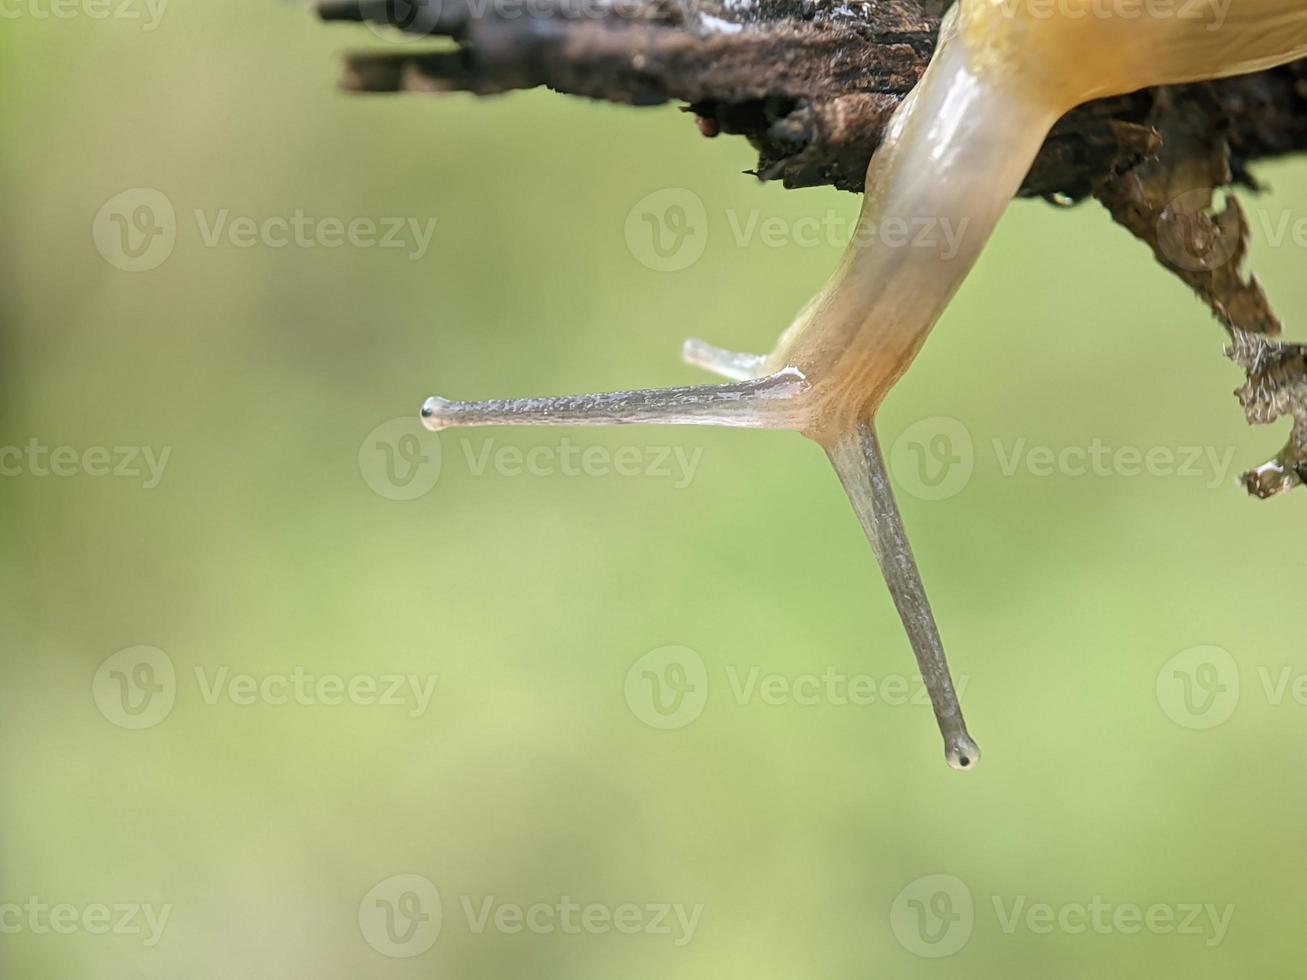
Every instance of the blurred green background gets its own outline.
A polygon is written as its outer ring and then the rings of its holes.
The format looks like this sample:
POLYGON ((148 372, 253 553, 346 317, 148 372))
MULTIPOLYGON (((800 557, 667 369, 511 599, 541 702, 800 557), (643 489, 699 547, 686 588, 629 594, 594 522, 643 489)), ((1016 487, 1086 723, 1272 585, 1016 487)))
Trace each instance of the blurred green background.
MULTIPOLYGON (((1279 450, 1286 432, 1248 429, 1229 391, 1241 382, 1206 311, 1100 210, 1018 203, 881 418, 906 517, 985 761, 970 775, 947 769, 928 707, 916 702, 911 655, 864 539, 820 450, 793 435, 708 429, 493 430, 424 435, 412 420, 426 394, 471 398, 691 383, 702 378, 676 358, 684 336, 762 351, 834 266, 841 244, 799 219, 851 220, 858 199, 828 190, 787 192, 740 175, 754 160, 743 141, 705 141, 674 107, 635 111, 531 92, 493 100, 347 97, 334 89, 342 48, 385 44, 362 27, 325 26, 294 4, 168 4, 155 29, 125 18, 40 18, 25 0, 0 33, 3 255, 4 643, 0 711, 0 973, 12 978, 379 977, 541 978, 1287 976, 1300 969, 1304 715, 1301 576, 1307 494, 1256 504, 1236 476, 1279 450), (407 224, 403 248, 242 241, 241 219, 293 218, 437 220, 427 249, 407 224), (644 200, 703 205, 673 272, 658 270, 644 200), (1125 456, 1098 473, 1028 455, 1097 446, 1158 453, 1139 476, 1125 456), (514 931, 515 914, 565 899, 591 908, 578 935, 554 911, 514 931), (300 702, 282 695, 297 672, 315 679, 300 702), (565 473, 567 444, 591 461, 565 473)), ((1302 249, 1274 229, 1306 218, 1307 167, 1297 160, 1259 168, 1275 190, 1254 203, 1254 264, 1291 330, 1307 315, 1302 249)))

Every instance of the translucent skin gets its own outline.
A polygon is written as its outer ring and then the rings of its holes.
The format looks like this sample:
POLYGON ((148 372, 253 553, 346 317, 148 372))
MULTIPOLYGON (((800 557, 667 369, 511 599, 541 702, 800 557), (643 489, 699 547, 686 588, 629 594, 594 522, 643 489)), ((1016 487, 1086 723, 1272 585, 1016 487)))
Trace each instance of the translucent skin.
POLYGON ((1057 118, 1082 101, 1154 85, 1222 76, 1271 66, 1307 54, 1307 9, 1287 0, 1231 0, 1223 22, 1178 16, 1145 18, 1110 15, 1112 2, 1126 9, 1134 0, 961 0, 942 24, 940 44, 925 75, 894 116, 884 142, 869 165, 859 227, 834 276, 798 317, 761 368, 767 372, 797 370, 809 385, 795 403, 802 431, 825 447, 881 566, 931 697, 950 766, 970 770, 979 759, 979 749, 967 731, 932 612, 890 486, 873 424, 879 404, 908 367, 977 259, 1057 118), (915 240, 885 234, 886 227, 906 224, 937 232, 915 240), (940 249, 945 226, 959 233, 950 248, 940 249))
POLYGON ((1230 75, 1283 62, 1307 54, 1307 3, 1295 0, 1173 0, 1171 16, 1147 16, 1145 11, 1168 9, 1160 0, 961 0, 945 20, 936 54, 921 81, 899 108, 869 168, 858 230, 834 276, 787 330, 765 365, 768 371, 797 367, 811 384, 803 432, 827 446, 858 418, 870 418, 888 391, 909 366, 933 326, 975 262, 1053 125, 1064 112, 1089 98, 1122 93, 1153 85, 1230 75), (904 227, 935 230, 934 241, 941 244, 944 229, 962 230, 958 246, 950 251, 908 242, 883 230, 904 227))
POLYGON ((1060 98, 1064 110, 1093 98, 1121 94, 1146 87, 1222 77, 1267 68, 1298 56, 1307 48, 1307 7, 1297 0, 1005 0, 959 0, 962 29, 983 73, 1016 72, 1030 84, 1042 84, 1050 95, 1060 98))
POLYGON ((824 446, 881 567, 930 696, 949 765, 964 770, 976 766, 980 750, 967 731, 940 634, 896 504, 873 422, 880 403, 908 367, 976 260, 1057 118, 1080 101, 1148 86, 1235 74, 1293 59, 1307 52, 1306 0, 961 0, 942 24, 940 43, 920 83, 899 107, 868 169, 865 198, 857 229, 837 271, 783 335, 770 356, 735 353, 690 340, 683 353, 688 361, 731 380, 726 384, 581 395, 466 402, 432 396, 421 408, 428 430, 470 425, 698 424, 799 430, 824 446))
POLYGON ((805 433, 825 445, 860 418, 868 418, 909 365, 976 260, 1060 112, 1046 100, 1035 100, 1016 75, 1004 70, 991 77, 978 70, 970 48, 950 17, 943 28, 940 47, 925 74, 894 115, 883 143, 869 165, 863 207, 853 239, 836 272, 782 338, 766 365, 770 372, 787 366, 799 369, 811 384, 805 433), (959 237, 945 245, 947 228, 959 237), (906 226, 908 236, 890 234, 906 226))

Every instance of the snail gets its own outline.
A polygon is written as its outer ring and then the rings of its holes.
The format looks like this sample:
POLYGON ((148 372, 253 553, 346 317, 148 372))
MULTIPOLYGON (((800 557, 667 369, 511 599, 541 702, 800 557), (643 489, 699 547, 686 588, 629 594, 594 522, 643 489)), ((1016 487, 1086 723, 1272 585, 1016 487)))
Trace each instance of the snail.
POLYGON ((685 342, 683 359, 727 379, 725 383, 574 396, 467 402, 430 397, 420 411, 428 430, 480 425, 603 425, 643 423, 713 425, 796 430, 825 449, 871 545, 917 659, 951 766, 962 771, 975 767, 981 754, 966 727, 935 620, 894 496, 874 425, 878 407, 908 367, 976 260, 1059 116, 1085 101, 1153 86, 1202 80, 1264 69, 1307 54, 1307 7, 1302 0, 1224 0, 1155 3, 1148 0, 959 0, 945 16, 930 65, 893 116, 867 171, 864 202, 855 232, 836 272, 764 356, 725 351, 697 339, 685 342), (906 228, 927 219, 962 231, 949 250, 891 244, 874 230, 893 220, 906 228))

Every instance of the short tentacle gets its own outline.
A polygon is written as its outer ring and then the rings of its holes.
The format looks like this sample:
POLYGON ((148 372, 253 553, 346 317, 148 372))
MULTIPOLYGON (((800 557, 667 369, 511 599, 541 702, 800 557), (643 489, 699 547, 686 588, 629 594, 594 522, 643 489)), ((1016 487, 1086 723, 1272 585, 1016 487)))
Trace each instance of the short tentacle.
POLYGON ((682 359, 688 364, 729 379, 741 381, 754 379, 764 375, 767 356, 730 351, 717 347, 697 338, 690 338, 685 341, 682 350, 682 359))

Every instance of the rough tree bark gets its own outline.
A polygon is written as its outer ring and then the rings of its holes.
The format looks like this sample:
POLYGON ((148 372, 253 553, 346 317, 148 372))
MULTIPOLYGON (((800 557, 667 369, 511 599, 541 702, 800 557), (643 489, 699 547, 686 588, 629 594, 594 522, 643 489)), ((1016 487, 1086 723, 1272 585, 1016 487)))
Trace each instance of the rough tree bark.
MULTIPOLYGON (((342 86, 355 92, 464 91, 485 95, 544 85, 562 93, 640 106, 684 102, 704 135, 743 134, 759 153, 756 176, 792 187, 828 185, 857 192, 893 109, 919 78, 931 56, 945 0, 315 0, 323 19, 367 23, 384 35, 453 39, 348 55, 342 86)), ((1263 499, 1307 482, 1307 345, 1279 342, 1281 325, 1258 281, 1242 272, 1249 234, 1247 219, 1233 195, 1218 212, 1213 198, 1224 187, 1259 188, 1248 167, 1253 161, 1307 150, 1307 60, 1266 72, 1223 81, 1149 90, 1082 106, 1058 122, 1020 191, 1065 206, 1093 196, 1106 206, 1114 219, 1150 246, 1157 261, 1191 287, 1229 332, 1227 354, 1247 372, 1248 382, 1236 392, 1251 424, 1267 424, 1284 415, 1295 421, 1289 443, 1273 460, 1243 476, 1248 490, 1263 499)))

